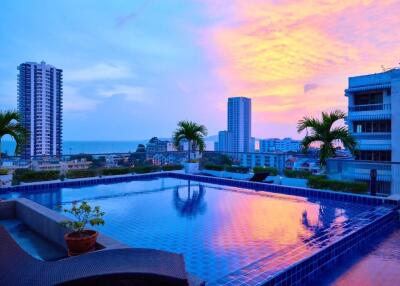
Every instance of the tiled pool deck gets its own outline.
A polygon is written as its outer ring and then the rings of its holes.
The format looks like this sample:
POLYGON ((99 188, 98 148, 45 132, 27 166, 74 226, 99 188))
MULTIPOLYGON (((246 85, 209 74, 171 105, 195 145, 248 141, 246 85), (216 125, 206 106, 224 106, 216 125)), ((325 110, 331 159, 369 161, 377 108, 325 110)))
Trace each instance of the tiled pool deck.
POLYGON ((131 175, 59 182, 6 188, 0 190, 9 191, 26 192, 38 190, 49 189, 56 187, 87 186, 104 183, 111 183, 150 179, 160 177, 170 177, 178 179, 192 180, 209 183, 283 194, 310 197, 317 199, 328 199, 361 204, 370 206, 366 210, 351 218, 344 224, 333 224, 328 228, 308 239, 306 243, 295 245, 271 254, 233 272, 224 277, 207 284, 210 285, 300 285, 317 275, 320 271, 334 263, 343 256, 366 244, 368 239, 386 230, 394 227, 398 218, 395 209, 399 207, 399 202, 385 198, 372 197, 303 188, 291 187, 244 181, 167 172, 141 175, 131 175))
POLYGON ((369 247, 364 248, 360 251, 341 260, 337 266, 326 271, 324 275, 320 275, 308 283, 308 286, 318 285, 325 286, 350 286, 361 285, 365 286, 384 285, 400 285, 400 278, 399 274, 400 264, 400 225, 395 230, 384 234, 377 238, 370 240, 369 247))

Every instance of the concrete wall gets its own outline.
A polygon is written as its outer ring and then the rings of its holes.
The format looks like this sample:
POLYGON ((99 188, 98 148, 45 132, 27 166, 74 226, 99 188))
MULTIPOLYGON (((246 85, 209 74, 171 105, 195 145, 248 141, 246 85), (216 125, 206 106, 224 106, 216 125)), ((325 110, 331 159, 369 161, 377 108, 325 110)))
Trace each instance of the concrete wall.
MULTIPOLYGON (((400 76, 392 79, 392 91, 391 98, 392 108, 391 106, 392 114, 392 146, 391 144, 392 150, 392 162, 400 162, 400 76)), ((392 164, 392 176, 391 195, 400 195, 400 165, 396 164, 392 164)))
MULTIPOLYGON (((19 199, 0 202, 0 219, 18 219, 31 229, 52 242, 66 249, 64 235, 69 231, 58 223, 69 218, 57 212, 47 208, 30 200, 23 198, 19 198, 19 199)), ((99 233, 97 241, 99 248, 109 249, 118 248, 128 248, 130 247, 103 234, 99 233)))

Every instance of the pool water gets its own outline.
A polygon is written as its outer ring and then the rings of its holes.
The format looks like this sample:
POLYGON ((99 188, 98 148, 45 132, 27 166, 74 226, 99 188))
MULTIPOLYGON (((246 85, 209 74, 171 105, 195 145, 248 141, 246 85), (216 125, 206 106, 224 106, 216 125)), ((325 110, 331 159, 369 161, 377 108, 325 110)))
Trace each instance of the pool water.
POLYGON ((20 246, 26 252, 37 259, 47 261, 58 260, 66 257, 66 250, 59 246, 47 240, 43 237, 30 229, 25 225, 16 219, 8 219, 6 220, 0 220, 0 225, 4 227, 8 231, 12 237, 20 246))
POLYGON ((59 205, 67 209, 73 201, 87 200, 94 206, 99 205, 106 213, 105 218, 106 224, 98 229, 102 232, 133 247, 154 248, 184 254, 187 271, 209 281, 216 281, 256 261, 302 246, 306 249, 307 243, 314 238, 327 233, 345 228, 347 220, 369 210, 372 206, 337 201, 308 198, 259 192, 251 190, 169 178, 160 178, 144 181, 136 181, 76 188, 62 188, 41 192, 0 194, 0 198, 25 197, 61 212, 59 205))

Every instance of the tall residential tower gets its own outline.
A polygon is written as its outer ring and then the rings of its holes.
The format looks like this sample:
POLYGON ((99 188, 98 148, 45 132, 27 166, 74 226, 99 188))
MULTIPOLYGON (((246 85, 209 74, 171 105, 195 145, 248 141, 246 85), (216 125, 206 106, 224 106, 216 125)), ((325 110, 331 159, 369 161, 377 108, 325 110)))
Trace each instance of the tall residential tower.
POLYGON ((38 63, 32 62, 27 62, 19 65, 18 68, 19 72, 18 77, 18 110, 20 114, 22 125, 29 130, 29 139, 24 147, 22 151, 22 156, 26 158, 33 156, 60 156, 62 152, 62 70, 46 64, 45 62, 38 63))
POLYGON ((244 97, 234 97, 228 99, 228 133, 230 133, 232 142, 231 145, 231 152, 250 152, 255 148, 251 148, 251 99, 244 97))

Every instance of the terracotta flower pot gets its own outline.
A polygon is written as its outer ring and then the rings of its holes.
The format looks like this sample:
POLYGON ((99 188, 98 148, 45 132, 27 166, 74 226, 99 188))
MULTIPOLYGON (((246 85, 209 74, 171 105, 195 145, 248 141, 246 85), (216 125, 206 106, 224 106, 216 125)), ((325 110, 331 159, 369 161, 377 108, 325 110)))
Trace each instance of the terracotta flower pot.
POLYGON ((96 242, 98 236, 98 232, 93 230, 85 230, 82 232, 71 232, 64 235, 64 238, 66 242, 68 249, 68 255, 71 256, 79 255, 87 252, 94 251, 96 242))

